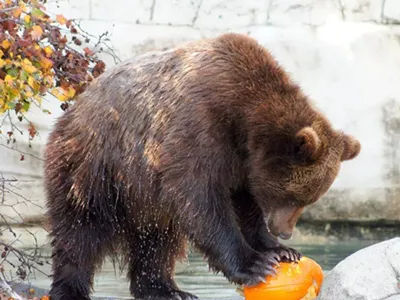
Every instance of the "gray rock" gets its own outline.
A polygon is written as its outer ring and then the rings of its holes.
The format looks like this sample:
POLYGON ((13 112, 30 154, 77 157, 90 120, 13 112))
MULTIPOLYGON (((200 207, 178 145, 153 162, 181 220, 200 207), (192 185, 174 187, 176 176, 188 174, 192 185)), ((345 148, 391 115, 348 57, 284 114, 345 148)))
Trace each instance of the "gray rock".
POLYGON ((342 261, 328 273, 323 283, 319 297, 316 299, 323 300, 400 300, 400 237, 378 243, 363 249, 353 254, 342 261))

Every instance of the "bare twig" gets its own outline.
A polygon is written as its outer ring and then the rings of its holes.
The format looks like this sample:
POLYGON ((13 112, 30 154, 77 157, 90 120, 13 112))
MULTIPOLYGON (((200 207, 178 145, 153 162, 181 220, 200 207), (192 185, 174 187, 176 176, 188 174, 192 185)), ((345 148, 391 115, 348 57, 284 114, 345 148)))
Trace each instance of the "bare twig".
POLYGON ((13 132, 14 128, 15 129, 22 135, 23 135, 23 131, 16 126, 13 122, 11 118, 10 112, 8 109, 7 114, 8 118, 13 132))
MULTIPOLYGON (((49 257, 43 256, 41 253, 37 238, 36 233, 32 232, 27 228, 23 230, 32 238, 33 242, 29 244, 29 250, 24 250, 16 244, 21 243, 21 235, 15 232, 8 222, 15 219, 0 213, 0 218, 3 222, 5 229, 0 231, 0 236, 5 234, 7 230, 12 236, 9 242, 0 239, 0 250, 1 254, 0 265, 4 269, 6 265, 10 270, 14 269, 16 274, 20 280, 25 281, 30 275, 34 275, 37 272, 49 277, 42 269, 43 264, 49 264, 48 261, 49 257)), ((18 205, 34 205, 41 207, 29 199, 28 199, 19 193, 17 183, 21 182, 15 178, 4 178, 3 174, 0 171, 0 193, 2 193, 0 207, 8 207, 12 209, 16 215, 22 219, 19 210, 15 208, 18 205), (6 195, 14 195, 16 199, 13 203, 7 202, 6 195)), ((0 288, 6 289, 8 287, 3 283, 7 283, 4 271, 0 280, 0 288)), ((9 289, 6 293, 10 293, 9 289)), ((12 272, 10 276, 13 277, 12 272)))
POLYGON ((20 300, 24 300, 22 297, 12 290, 12 289, 7 282, 3 274, 3 272, 0 272, 0 289, 2 289, 13 299, 20 300))
POLYGON ((21 154, 28 156, 30 156, 41 161, 45 161, 43 159, 33 154, 28 153, 23 151, 21 151, 15 148, 2 144, 0 144, 0 146, 1 146, 8 149, 16 151, 21 154))
POLYGON ((95 35, 89 33, 82 28, 79 22, 75 21, 73 21, 74 26, 76 26, 81 32, 84 36, 93 38, 98 39, 97 44, 96 42, 95 47, 97 47, 101 44, 106 47, 109 51, 100 50, 95 52, 99 53, 97 52, 105 53, 113 57, 115 63, 118 63, 122 61, 115 52, 103 39, 106 37, 108 42, 110 38, 109 32, 107 31, 99 36, 95 36, 95 35))
POLYGON ((0 10, 0 13, 3 13, 14 10, 15 9, 19 7, 17 6, 13 6, 11 7, 5 8, 0 10))

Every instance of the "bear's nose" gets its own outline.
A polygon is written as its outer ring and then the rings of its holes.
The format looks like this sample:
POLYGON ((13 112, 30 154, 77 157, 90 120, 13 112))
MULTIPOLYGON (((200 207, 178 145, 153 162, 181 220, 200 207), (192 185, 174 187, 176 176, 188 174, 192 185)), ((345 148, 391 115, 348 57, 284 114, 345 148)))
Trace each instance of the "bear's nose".
POLYGON ((280 233, 278 237, 282 239, 287 240, 291 238, 292 237, 292 233, 291 233, 284 232, 280 233))

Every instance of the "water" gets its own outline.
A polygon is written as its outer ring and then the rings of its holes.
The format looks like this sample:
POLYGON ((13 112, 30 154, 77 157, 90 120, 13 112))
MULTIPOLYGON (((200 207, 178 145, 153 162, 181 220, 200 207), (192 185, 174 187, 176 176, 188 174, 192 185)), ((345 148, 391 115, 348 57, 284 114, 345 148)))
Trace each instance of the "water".
MULTIPOLYGON (((195 252, 190 252, 188 262, 177 265, 175 278, 180 288, 193 293, 202 298, 237 296, 236 287, 228 283, 226 279, 221 275, 217 275, 210 272, 206 263, 200 254, 195 252)), ((322 242, 317 240, 309 239, 298 242, 296 239, 287 244, 297 249, 302 253, 318 262, 325 271, 329 271, 340 261, 349 255, 362 248, 366 247, 380 241, 340 241, 322 242)), ((96 274, 94 285, 95 291, 94 296, 109 296, 130 297, 125 271, 121 274, 113 266, 109 260, 106 260, 100 273, 96 274)), ((30 276, 31 283, 36 286, 47 289, 50 284, 49 278, 43 274, 37 272, 30 276)), ((22 229, 15 230, 19 237, 19 242, 15 245, 21 248, 28 249, 32 248, 32 237, 24 233, 22 229)), ((38 245, 46 243, 46 234, 42 230, 33 228, 29 230, 37 235, 38 245)), ((49 254, 50 249, 45 245, 40 247, 44 254, 49 254)), ((41 268, 46 274, 50 274, 50 266, 46 265, 41 268)), ((16 258, 9 258, 15 262, 16 258)))

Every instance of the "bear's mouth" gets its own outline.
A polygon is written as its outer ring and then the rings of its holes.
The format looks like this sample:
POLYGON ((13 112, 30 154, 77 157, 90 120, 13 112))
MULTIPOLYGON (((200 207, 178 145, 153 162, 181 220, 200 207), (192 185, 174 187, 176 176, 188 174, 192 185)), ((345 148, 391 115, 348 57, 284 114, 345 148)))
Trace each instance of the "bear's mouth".
MULTIPOLYGON (((284 240, 288 240, 291 239, 292 235, 292 233, 280 232, 275 232, 275 231, 271 229, 270 220, 271 222, 271 212, 269 212, 264 220, 268 234, 275 243, 276 240, 276 242, 280 239, 284 240)), ((273 229, 273 226, 272 227, 273 229)))
POLYGON ((278 235, 277 235, 271 230, 270 226, 271 212, 268 212, 268 213, 264 220, 268 234, 274 241, 278 241, 278 235))

